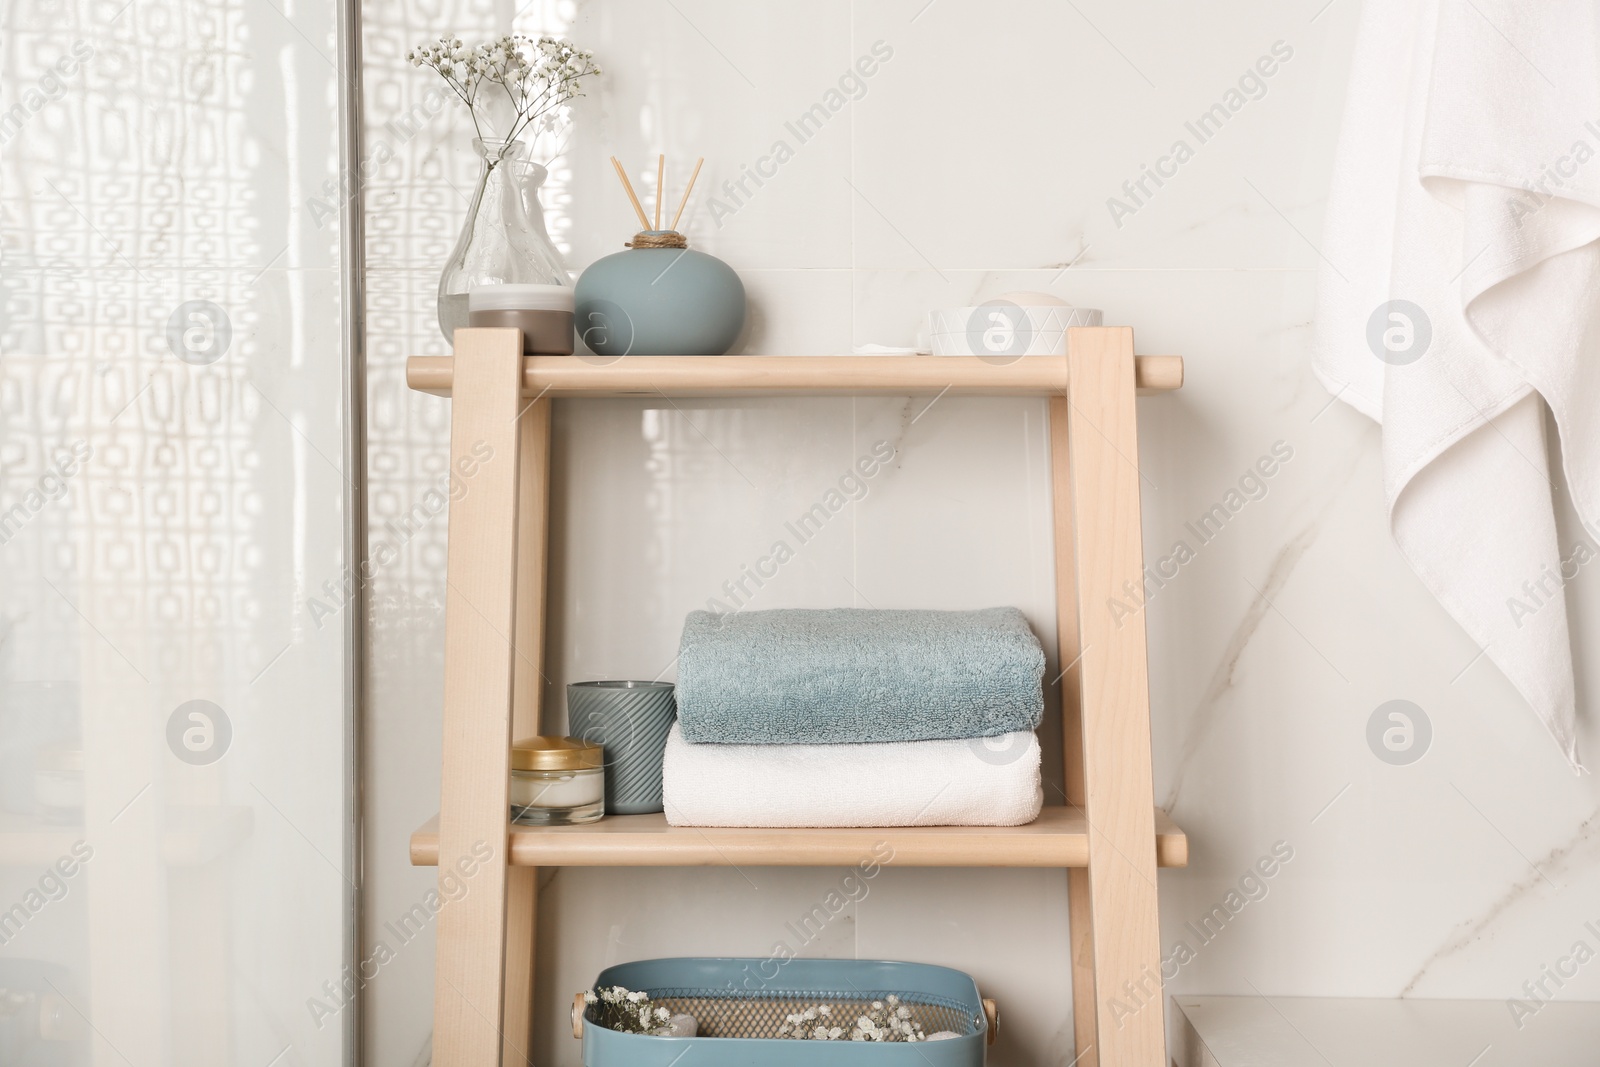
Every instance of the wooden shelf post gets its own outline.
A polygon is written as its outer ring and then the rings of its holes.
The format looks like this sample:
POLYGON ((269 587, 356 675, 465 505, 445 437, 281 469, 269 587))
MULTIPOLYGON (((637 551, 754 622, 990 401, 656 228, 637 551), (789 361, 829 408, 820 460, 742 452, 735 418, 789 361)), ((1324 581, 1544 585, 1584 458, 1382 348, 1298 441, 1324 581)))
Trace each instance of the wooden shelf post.
MULTIPOLYGON (((507 935, 509 773, 515 645, 519 511, 521 334, 516 329, 464 329, 457 331, 450 457, 454 498, 449 505, 439 875, 433 1062, 436 1067, 493 1067, 501 1062, 502 1046, 516 1040, 503 1029, 507 935)), ((531 933, 524 934, 531 955, 531 933)))
MULTIPOLYGON (((513 739, 540 735, 546 607, 551 401, 546 397, 528 402, 521 408, 518 551, 515 616, 515 654, 513 681, 513 739)), ((502 1064, 506 1067, 532 1067, 533 976, 536 956, 537 867, 512 866, 508 875, 506 949, 502 1064)))
MULTIPOLYGON (((1081 682, 1081 662, 1072 499, 1072 459, 1068 431, 1069 400, 1063 394, 1049 399, 1049 433, 1051 460, 1059 665, 1059 697, 1062 719, 1066 804, 1081 813, 1085 807, 1081 682)), ((1073 1067, 1099 1067, 1096 1027, 1093 940, 1087 865, 1068 868, 1068 899, 1075 1044, 1073 1067)))
POLYGON ((1073 572, 1058 608, 1063 665, 1077 663, 1062 679, 1069 802, 1083 806, 1088 830, 1088 867, 1068 874, 1074 962, 1074 1013, 1079 1067, 1160 1067, 1165 1061, 1148 688, 1145 617, 1115 619, 1108 605, 1144 583, 1132 330, 1125 328, 1076 328, 1069 331, 1069 395, 1050 401, 1058 534, 1057 566, 1073 572), (1064 500, 1070 502, 1071 523, 1060 522, 1064 500))

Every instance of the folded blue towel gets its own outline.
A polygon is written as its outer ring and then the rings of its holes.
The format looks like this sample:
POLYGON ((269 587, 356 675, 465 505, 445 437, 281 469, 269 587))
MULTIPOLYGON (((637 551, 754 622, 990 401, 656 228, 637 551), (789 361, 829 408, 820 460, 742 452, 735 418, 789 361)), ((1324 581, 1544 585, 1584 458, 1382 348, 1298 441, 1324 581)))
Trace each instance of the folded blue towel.
POLYGON ((687 617, 681 643, 676 694, 683 735, 691 743, 791 744, 881 742, 983 737, 1038 727, 1042 714, 1043 651, 1022 613, 1013 607, 971 611, 788 609, 719 614, 696 610, 687 617))

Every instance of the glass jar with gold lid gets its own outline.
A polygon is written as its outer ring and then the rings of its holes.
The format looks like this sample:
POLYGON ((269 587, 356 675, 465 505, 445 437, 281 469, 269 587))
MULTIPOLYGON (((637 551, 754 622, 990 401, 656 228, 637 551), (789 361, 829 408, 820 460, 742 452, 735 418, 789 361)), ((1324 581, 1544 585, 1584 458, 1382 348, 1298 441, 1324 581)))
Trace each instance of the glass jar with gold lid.
POLYGON ((511 754, 510 815, 513 822, 525 825, 565 825, 592 822, 604 815, 604 771, 602 746, 578 739, 562 737, 533 737, 514 742, 511 754))

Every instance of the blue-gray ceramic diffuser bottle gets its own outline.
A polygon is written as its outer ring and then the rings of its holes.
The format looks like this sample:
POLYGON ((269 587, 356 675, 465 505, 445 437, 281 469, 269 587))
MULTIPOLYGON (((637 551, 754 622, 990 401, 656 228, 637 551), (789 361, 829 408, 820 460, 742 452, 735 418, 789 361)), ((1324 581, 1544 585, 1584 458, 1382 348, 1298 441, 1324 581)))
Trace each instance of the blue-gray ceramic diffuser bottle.
POLYGON ((745 322, 745 287, 733 269, 715 257, 689 249, 683 236, 675 230, 646 230, 637 234, 627 250, 599 259, 581 274, 575 289, 575 325, 580 340, 601 356, 650 355, 718 355, 726 353, 734 344, 745 322))

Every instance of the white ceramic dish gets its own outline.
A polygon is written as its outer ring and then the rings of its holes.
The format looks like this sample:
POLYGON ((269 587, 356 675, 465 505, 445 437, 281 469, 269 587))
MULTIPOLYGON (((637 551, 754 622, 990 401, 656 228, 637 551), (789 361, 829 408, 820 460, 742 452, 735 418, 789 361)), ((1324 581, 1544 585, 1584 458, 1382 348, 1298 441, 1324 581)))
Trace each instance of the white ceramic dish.
POLYGON ((1002 358, 1030 355, 1059 355, 1065 353, 1066 331, 1070 327, 1102 325, 1103 315, 1099 309, 1046 305, 1024 305, 1000 297, 981 305, 933 311, 930 315, 930 341, 932 354, 1002 358))

